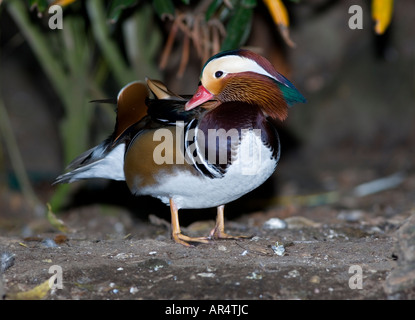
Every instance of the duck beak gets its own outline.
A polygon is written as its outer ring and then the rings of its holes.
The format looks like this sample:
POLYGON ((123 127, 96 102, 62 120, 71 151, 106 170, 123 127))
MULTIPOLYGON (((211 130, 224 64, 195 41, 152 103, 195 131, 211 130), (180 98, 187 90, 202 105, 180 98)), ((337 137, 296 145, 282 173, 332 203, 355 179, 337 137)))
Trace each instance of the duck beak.
POLYGON ((192 109, 213 98, 213 94, 210 93, 203 85, 199 85, 197 92, 193 95, 193 96, 186 104, 184 109, 187 111, 192 109))

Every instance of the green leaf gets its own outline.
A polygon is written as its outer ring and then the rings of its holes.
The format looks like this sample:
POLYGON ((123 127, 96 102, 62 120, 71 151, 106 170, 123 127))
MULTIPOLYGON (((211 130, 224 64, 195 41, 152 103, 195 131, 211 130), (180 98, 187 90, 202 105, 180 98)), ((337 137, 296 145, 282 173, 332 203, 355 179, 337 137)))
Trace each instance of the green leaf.
POLYGON ((68 228, 62 220, 58 219, 54 213, 53 212, 51 207, 49 203, 47 203, 48 212, 47 213, 46 217, 50 224, 55 228, 64 233, 66 233, 69 231, 68 228))
POLYGON ((205 18, 206 21, 208 21, 218 9, 221 5, 223 2, 223 0, 213 0, 206 11, 205 18))
POLYGON ((175 10, 174 4, 173 4, 172 0, 154 0, 153 3, 154 8, 156 12, 161 19, 164 19, 165 16, 174 16, 175 10))
POLYGON ((29 0, 29 4, 31 9, 37 8, 37 10, 41 15, 48 7, 48 1, 46 0, 29 0))
POLYGON ((247 8, 242 6, 238 6, 235 11, 231 18, 226 27, 227 34, 222 44, 221 50, 229 50, 236 49, 243 45, 246 41, 250 33, 251 29, 251 25, 253 13, 253 8, 247 8))
POLYGON ((241 3, 242 6, 246 8, 253 8, 257 5, 257 1, 255 0, 242 0, 241 3))
POLYGON ((113 0, 111 4, 109 12, 108 17, 109 18, 111 23, 116 23, 120 17, 123 10, 136 4, 138 0, 113 0))
POLYGON ((182 3, 186 4, 184 5, 189 5, 190 4, 190 0, 182 0, 182 3))

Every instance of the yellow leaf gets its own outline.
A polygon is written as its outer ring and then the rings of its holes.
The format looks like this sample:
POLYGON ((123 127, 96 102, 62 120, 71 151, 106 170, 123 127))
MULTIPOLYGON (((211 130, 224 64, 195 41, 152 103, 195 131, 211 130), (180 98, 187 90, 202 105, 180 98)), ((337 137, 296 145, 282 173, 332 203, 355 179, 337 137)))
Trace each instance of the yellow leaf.
POLYGON ((52 209, 49 203, 47 203, 48 212, 47 213, 47 219, 52 226, 62 232, 65 233, 69 232, 68 228, 64 223, 62 220, 58 219, 54 213, 53 214, 52 209))
POLYGON ((393 12, 393 0, 372 0, 372 17, 375 22, 375 26, 374 28, 376 33, 380 35, 381 34, 383 34, 389 25, 390 24, 393 12))
POLYGON ((19 242, 19 246, 20 245, 27 248, 29 247, 25 244, 21 242, 19 242))
POLYGON ((284 25, 282 26, 287 27, 289 26, 289 22, 288 13, 284 5, 281 0, 264 0, 264 2, 268 9, 276 25, 284 25))
POLYGON ((28 291, 20 292, 13 294, 6 295, 8 299, 23 300, 39 300, 44 298, 48 293, 50 289, 49 280, 46 280, 46 281, 28 291))
POLYGON ((66 6, 76 1, 77 0, 56 0, 50 5, 55 5, 66 6))
POLYGON ((295 43, 290 39, 289 34, 289 20, 288 13, 286 8, 281 0, 263 0, 271 15, 275 24, 279 27, 280 32, 283 38, 288 45, 295 48, 295 43))

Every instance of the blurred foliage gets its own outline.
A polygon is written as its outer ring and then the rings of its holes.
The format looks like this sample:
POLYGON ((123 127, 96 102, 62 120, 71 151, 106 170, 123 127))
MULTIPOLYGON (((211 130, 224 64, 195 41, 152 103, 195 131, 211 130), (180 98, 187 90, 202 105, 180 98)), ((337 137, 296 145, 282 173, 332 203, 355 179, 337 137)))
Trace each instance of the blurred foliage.
MULTIPOLYGON (((88 105, 88 101, 107 97, 108 88, 120 88, 130 81, 150 77, 163 79, 162 72, 172 60, 170 58, 173 50, 181 50, 180 60, 177 70, 177 77, 183 76, 191 54, 196 53, 202 63, 218 51, 238 48, 244 45, 250 35, 254 12, 260 4, 258 0, 204 0, 200 1, 182 0, 156 0, 152 1, 138 0, 58 0, 54 1, 42 0, 0 0, 1 9, 5 7, 28 43, 61 101, 66 114, 60 125, 60 132, 64 154, 63 161, 67 164, 90 145, 89 127, 92 121, 93 109, 88 105), (64 9, 62 30, 51 30, 48 26, 51 5, 59 5, 64 9)), ((282 0, 263 0, 262 4, 268 11, 286 44, 292 47, 296 46, 289 36, 289 14, 282 0)), ((393 0, 372 0, 372 16, 376 22, 375 31, 380 34, 385 31, 391 19, 393 8, 393 0)), ((51 202, 52 206, 56 211, 67 198, 70 185, 59 185, 51 202)), ((109 113, 109 117, 114 118, 112 107, 102 105, 109 113)), ((285 3, 296 3, 300 0, 286 0, 285 3)))
MULTIPOLYGON (((205 61, 211 56, 222 50, 227 50, 239 48, 245 44, 250 34, 254 10, 258 7, 257 0, 209 0, 197 1, 183 0, 179 1, 167 0, 141 1, 137 0, 114 0, 105 2, 106 11, 104 14, 106 19, 100 19, 100 23, 105 22, 109 28, 122 20, 123 12, 141 11, 143 6, 150 5, 151 9, 147 13, 150 17, 154 13, 163 22, 171 22, 170 31, 161 56, 160 67, 163 71, 166 65, 176 39, 182 43, 182 57, 179 68, 178 77, 182 76, 190 55, 190 43, 192 42, 201 61, 205 61)), ((265 0, 263 1, 279 29, 283 38, 289 46, 295 46, 289 37, 289 23, 288 12, 281 0, 265 0)), ((76 5, 77 0, 57 0, 52 2, 45 0, 29 0, 31 10, 36 10, 40 16, 47 15, 48 9, 53 5, 59 5, 65 7, 76 5)), ((102 26, 97 32, 104 31, 106 27, 102 26)), ((92 11, 88 18, 92 21, 92 11)), ((94 34, 98 41, 99 33, 94 34)), ((87 0, 87 7, 91 5, 87 0)), ((291 2, 298 2, 298 0, 291 0, 291 2)), ((101 41, 102 46, 107 45, 101 41)))
MULTIPOLYGON (((31 48, 63 105, 65 114, 59 126, 63 150, 63 162, 67 164, 90 146, 90 126, 93 120, 94 108, 89 105, 89 101, 107 97, 106 88, 111 87, 120 88, 129 82, 147 77, 160 77, 160 73, 154 61, 162 41, 162 35, 153 18, 151 4, 144 4, 123 20, 120 29, 123 39, 117 39, 113 24, 108 23, 108 12, 117 16, 117 7, 113 6, 111 10, 107 11, 105 2, 100 0, 76 1, 66 8, 63 17, 63 30, 51 30, 48 26, 49 15, 47 12, 49 5, 45 5, 45 1, 31 0, 29 5, 21 0, 4 2, 6 8, 31 48), (30 11, 38 11, 34 18, 30 11)), ((59 208, 64 201, 71 187, 67 185, 59 185, 51 202, 53 208, 59 208)), ((108 111, 110 119, 114 118, 113 107, 106 105, 100 106, 108 111)))

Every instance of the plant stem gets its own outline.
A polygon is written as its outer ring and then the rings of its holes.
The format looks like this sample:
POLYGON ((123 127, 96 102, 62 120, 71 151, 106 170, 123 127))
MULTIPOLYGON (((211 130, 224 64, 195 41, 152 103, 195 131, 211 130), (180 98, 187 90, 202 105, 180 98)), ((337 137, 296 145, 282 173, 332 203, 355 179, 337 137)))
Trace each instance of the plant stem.
POLYGON ((18 146, 8 114, 8 113, 1 97, 0 98, 0 133, 4 138, 6 147, 8 151, 11 163, 15 172, 19 185, 22 191, 24 197, 32 207, 36 215, 45 213, 46 208, 40 201, 36 195, 32 187, 25 168, 18 146))
MULTIPOLYGON (((48 39, 48 34, 43 34, 38 27, 31 22, 27 13, 27 8, 22 1, 8 1, 7 9, 32 49, 50 82, 61 100, 65 109, 65 117, 60 125, 61 136, 64 152, 64 162, 67 163, 84 150, 87 142, 87 133, 89 120, 93 109, 87 103, 89 60, 90 53, 86 34, 82 30, 82 21, 67 17, 64 21, 64 30, 57 30, 55 34, 63 47, 65 54, 56 56, 51 49, 52 45, 48 39)), ((66 185, 59 185, 50 201, 54 210, 60 207, 70 191, 70 187, 66 185)))
POLYGON ((30 21, 27 13, 27 9, 23 1, 9 1, 7 4, 7 8, 10 14, 19 27, 25 38, 27 40, 44 70, 56 92, 60 94, 62 98, 66 98, 65 92, 67 87, 67 80, 63 69, 49 48, 50 46, 40 31, 30 21))
POLYGON ((101 49, 103 54, 112 70, 117 81, 120 86, 124 86, 125 84, 134 80, 135 78, 134 73, 127 66, 124 59, 113 40, 109 35, 109 31, 106 20, 107 22, 102 0, 90 0, 86 2, 88 14, 90 18, 93 32, 96 39, 101 49))

